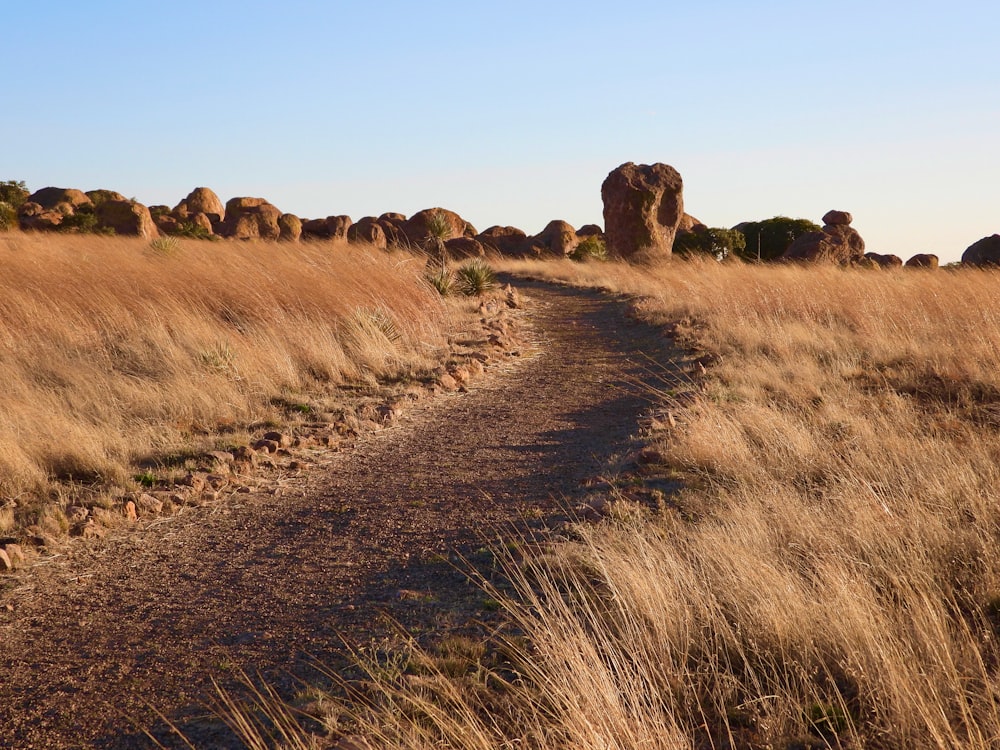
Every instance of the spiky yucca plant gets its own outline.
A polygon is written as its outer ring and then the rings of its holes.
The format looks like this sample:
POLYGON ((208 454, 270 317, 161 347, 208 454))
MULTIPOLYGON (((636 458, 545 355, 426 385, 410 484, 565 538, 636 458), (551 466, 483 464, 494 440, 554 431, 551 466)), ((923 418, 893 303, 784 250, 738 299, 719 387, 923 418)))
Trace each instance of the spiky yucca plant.
POLYGON ((496 274, 487 262, 477 258, 460 267, 456 272, 458 286, 461 292, 469 296, 480 296, 496 287, 496 274))

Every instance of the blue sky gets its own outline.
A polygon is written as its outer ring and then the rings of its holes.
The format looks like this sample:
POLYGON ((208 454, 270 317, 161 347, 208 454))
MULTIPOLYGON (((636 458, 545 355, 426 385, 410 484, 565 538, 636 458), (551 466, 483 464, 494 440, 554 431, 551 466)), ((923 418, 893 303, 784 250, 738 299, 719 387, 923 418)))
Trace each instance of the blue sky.
POLYGON ((0 20, 7 67, 0 132, 0 179, 25 180, 32 189, 48 186, 115 189, 148 204, 176 204, 193 186, 211 186, 224 200, 237 195, 260 196, 297 215, 408 213, 438 205, 456 210, 477 226, 511 224, 536 233, 551 219, 601 224, 600 184, 608 172, 624 161, 669 163, 682 173, 688 212, 715 227, 782 214, 818 220, 831 207, 850 211, 870 250, 908 255, 928 251, 954 261, 971 242, 1000 230, 1000 57, 995 50, 1000 4, 983 2, 646 2, 308 2, 304 1, 56 2, 5 4, 0 20))

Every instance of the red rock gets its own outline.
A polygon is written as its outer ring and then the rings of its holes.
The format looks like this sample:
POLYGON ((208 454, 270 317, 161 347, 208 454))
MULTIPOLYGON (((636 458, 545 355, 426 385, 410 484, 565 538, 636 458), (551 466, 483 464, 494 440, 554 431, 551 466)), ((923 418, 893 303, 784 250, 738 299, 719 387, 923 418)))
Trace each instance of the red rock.
POLYGON ((1000 265, 1000 234, 994 234, 991 236, 982 238, 968 247, 964 252, 961 259, 962 264, 982 266, 993 266, 1000 265))
POLYGON ((679 173, 672 167, 665 164, 639 165, 629 162, 613 170, 604 181, 601 191, 604 204, 605 236, 609 253, 635 262, 648 262, 671 257, 674 239, 683 217, 683 182, 679 173))
POLYGON ((931 254, 916 254, 906 261, 905 267, 916 268, 936 269, 940 266, 938 256, 931 254))
POLYGON ((96 213, 99 227, 111 229, 118 235, 138 236, 149 239, 159 236, 159 231, 147 207, 136 202, 129 201, 107 200, 97 206, 96 213))

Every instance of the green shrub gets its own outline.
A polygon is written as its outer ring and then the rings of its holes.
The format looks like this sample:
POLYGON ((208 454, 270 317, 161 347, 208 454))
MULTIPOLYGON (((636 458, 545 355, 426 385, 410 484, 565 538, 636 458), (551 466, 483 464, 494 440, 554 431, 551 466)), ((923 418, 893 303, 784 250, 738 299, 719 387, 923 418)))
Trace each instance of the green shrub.
POLYGON ((453 274, 447 268, 442 268, 434 273, 430 274, 426 277, 428 281, 442 297, 448 296, 452 291, 454 280, 453 274))
POLYGON ((742 255, 746 245, 746 239, 743 233, 737 230, 721 228, 708 228, 700 231, 687 232, 676 237, 673 248, 674 253, 683 256, 708 255, 722 260, 732 254, 742 255))
POLYGON ((24 181, 2 181, 0 184, 0 203, 4 203, 13 208, 16 214, 17 209, 24 203, 29 196, 29 192, 24 181))
POLYGON ((89 207, 82 207, 73 213, 65 216, 59 226, 59 231, 70 232, 93 233, 98 232, 98 219, 95 213, 91 210, 84 210, 89 207))
POLYGON ((745 236, 745 247, 741 250, 736 251, 738 255, 746 260, 773 260, 782 256, 795 239, 804 234, 821 230, 818 225, 806 219, 794 219, 782 216, 777 216, 763 221, 740 224, 738 230, 745 236))
POLYGON ((6 202, 0 202, 0 231, 7 231, 18 227, 17 213, 15 208, 6 202))
POLYGON ((598 261, 606 261, 608 257, 605 240, 598 236, 589 236, 584 238, 568 256, 571 260, 581 262, 593 260, 598 261))
POLYGON ((495 273, 491 267, 484 261, 480 259, 474 259, 459 268, 456 273, 458 287, 461 292, 468 296, 480 296, 493 289, 497 284, 495 273))
POLYGON ((170 254, 176 251, 179 247, 179 242, 175 237, 169 236, 153 238, 149 244, 151 249, 158 253, 165 254, 170 254))
POLYGON ((182 221, 178 223, 177 228, 170 232, 171 235, 196 239, 201 239, 206 240, 211 239, 215 236, 206 227, 192 222, 182 221))

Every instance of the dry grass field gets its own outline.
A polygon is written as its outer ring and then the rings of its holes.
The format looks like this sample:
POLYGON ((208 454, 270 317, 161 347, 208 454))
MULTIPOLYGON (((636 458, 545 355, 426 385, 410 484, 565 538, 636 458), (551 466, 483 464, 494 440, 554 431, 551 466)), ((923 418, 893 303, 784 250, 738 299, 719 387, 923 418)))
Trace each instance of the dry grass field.
POLYGON ((145 241, 88 235, 0 234, 0 442, 0 536, 34 525, 41 534, 64 534, 68 524, 63 510, 75 495, 90 493, 86 505, 114 514, 109 488, 134 487, 139 464, 175 460, 245 439, 249 427, 313 415, 338 386, 425 378, 446 351, 450 310, 424 278, 423 262, 411 256, 331 243, 310 244, 166 242, 157 249, 145 241))
POLYGON ((478 644, 450 644, 395 671, 374 664, 375 697, 347 723, 381 747, 538 748, 988 748, 1000 745, 1000 502, 1000 309, 995 272, 893 272, 681 262, 643 272, 612 264, 506 263, 508 271, 638 295, 637 313, 667 326, 680 342, 703 355, 689 388, 666 387, 654 395, 658 406, 648 437, 660 460, 657 469, 683 479, 686 487, 654 511, 619 502, 606 522, 580 525, 568 539, 525 561, 505 563, 517 594, 495 593, 513 623, 497 652, 478 644))

